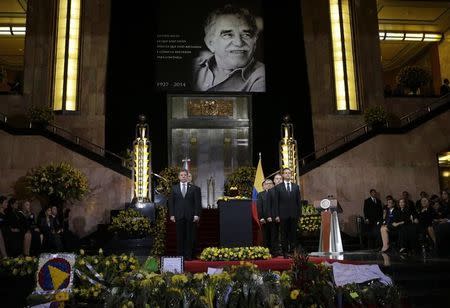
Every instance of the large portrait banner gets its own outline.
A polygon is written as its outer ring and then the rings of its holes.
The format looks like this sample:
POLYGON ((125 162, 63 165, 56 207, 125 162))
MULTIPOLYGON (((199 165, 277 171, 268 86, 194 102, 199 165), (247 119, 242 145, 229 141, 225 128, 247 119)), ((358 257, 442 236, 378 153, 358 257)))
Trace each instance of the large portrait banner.
POLYGON ((265 69, 263 55, 263 23, 260 0, 235 1, 201 0, 192 1, 169 0, 161 0, 158 7, 157 22, 157 31, 155 41, 155 49, 156 72, 155 85, 158 90, 166 91, 221 92, 265 92, 265 69))

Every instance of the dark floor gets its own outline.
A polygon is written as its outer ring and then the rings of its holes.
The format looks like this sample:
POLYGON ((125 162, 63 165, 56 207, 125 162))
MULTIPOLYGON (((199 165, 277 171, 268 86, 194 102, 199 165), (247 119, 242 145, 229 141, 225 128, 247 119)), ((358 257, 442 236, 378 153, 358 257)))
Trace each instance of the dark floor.
POLYGON ((374 250, 361 250, 332 255, 320 253, 311 253, 312 256, 328 256, 334 259, 357 261, 361 261, 367 264, 378 264, 384 273, 390 276, 393 280, 401 289, 402 295, 407 301, 411 307, 450 307, 450 258, 438 257, 431 253, 401 255, 397 253, 380 253, 374 250))

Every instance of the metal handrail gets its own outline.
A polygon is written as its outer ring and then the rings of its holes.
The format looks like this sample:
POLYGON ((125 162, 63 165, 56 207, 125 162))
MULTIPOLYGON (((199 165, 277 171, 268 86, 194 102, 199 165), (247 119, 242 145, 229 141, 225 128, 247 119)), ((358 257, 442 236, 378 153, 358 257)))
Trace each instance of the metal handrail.
MULTIPOLYGON (((86 146, 81 145, 83 144, 88 145, 93 151, 98 153, 99 155, 104 156, 107 154, 123 161, 125 158, 117 154, 107 150, 99 145, 95 144, 88 140, 75 135, 69 131, 56 125, 52 124, 48 124, 46 128, 46 130, 47 130, 60 136, 64 138, 65 138, 63 135, 68 135, 76 144, 86 148, 86 146), (62 131, 64 134, 61 134, 62 131)), ((32 124, 30 121, 30 128, 32 128, 32 124)))
MULTIPOLYGON (((367 124, 362 125, 353 130, 349 133, 343 136, 313 152, 300 158, 299 160, 302 166, 306 165, 306 160, 312 157, 316 158, 322 156, 318 154, 322 152, 325 154, 329 152, 331 148, 332 149, 337 147, 336 144, 344 144, 350 141, 355 139, 360 136, 365 134, 374 129, 367 124), (354 138, 349 138, 354 135, 354 138)), ((437 100, 426 106, 418 109, 401 117, 400 120, 401 126, 411 123, 411 122, 424 114, 430 113, 432 111, 450 101, 450 93, 440 97, 437 100)), ((386 125, 388 128, 389 124, 386 120, 386 125)))
MULTIPOLYGON (((60 127, 53 124, 48 124, 45 129, 46 130, 55 134, 65 139, 70 140, 80 146, 84 148, 92 151, 104 157, 108 155, 115 158, 120 160, 122 163, 125 159, 125 158, 117 154, 107 150, 99 145, 95 144, 88 140, 80 137, 65 129, 60 127)), ((0 112, 0 118, 2 122, 7 123, 8 119, 7 115, 0 112)), ((29 122, 28 128, 32 128, 34 127, 32 122, 29 122)))

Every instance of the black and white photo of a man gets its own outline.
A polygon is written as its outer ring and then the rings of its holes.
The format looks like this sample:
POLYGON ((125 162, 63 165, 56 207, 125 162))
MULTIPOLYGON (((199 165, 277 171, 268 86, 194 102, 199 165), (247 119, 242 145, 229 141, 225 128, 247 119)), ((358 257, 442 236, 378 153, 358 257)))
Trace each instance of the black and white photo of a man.
POLYGON ((265 92, 265 69, 264 64, 255 59, 255 52, 259 35, 259 31, 255 17, 246 9, 230 5, 227 5, 210 13, 205 22, 204 29, 205 34, 204 41, 209 51, 202 51, 199 57, 195 58, 193 62, 193 89, 197 91, 209 91, 213 92, 220 91, 243 92, 265 92))

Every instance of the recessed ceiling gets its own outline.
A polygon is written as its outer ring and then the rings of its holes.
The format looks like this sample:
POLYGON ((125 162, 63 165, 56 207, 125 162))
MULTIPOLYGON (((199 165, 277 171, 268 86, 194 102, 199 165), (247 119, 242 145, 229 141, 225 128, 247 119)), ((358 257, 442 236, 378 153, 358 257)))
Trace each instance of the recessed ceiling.
MULTIPOLYGON (((413 1, 391 0, 377 0, 379 31, 421 32, 444 33, 450 29, 450 1, 413 1)), ((394 42, 382 41, 380 45, 383 69, 386 71, 399 68, 427 47, 430 43, 420 42, 416 42, 398 41, 394 42)))
POLYGON ((444 33, 450 28, 450 1, 422 1, 380 0, 377 2, 378 6, 378 12, 379 30, 397 31, 409 31, 432 32, 437 32, 444 33))

